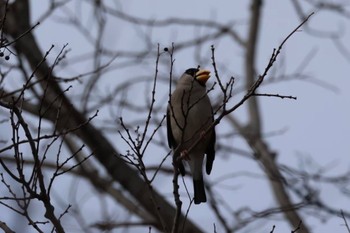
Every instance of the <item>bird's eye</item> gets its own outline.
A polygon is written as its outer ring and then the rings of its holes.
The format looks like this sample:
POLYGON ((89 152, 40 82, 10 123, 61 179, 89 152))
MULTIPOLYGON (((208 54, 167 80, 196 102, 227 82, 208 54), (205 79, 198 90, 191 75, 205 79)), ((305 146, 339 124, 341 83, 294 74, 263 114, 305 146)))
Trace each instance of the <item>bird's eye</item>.
POLYGON ((199 70, 200 69, 194 68, 189 68, 191 69, 187 69, 185 72, 185 73, 194 77, 195 75, 199 70))

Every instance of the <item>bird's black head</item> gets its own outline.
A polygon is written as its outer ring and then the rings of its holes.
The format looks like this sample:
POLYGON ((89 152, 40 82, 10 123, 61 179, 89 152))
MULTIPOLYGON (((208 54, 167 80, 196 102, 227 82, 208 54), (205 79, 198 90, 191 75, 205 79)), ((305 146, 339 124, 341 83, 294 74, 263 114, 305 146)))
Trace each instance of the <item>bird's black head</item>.
POLYGON ((185 73, 192 76, 193 77, 195 77, 195 74, 200 70, 197 68, 190 68, 186 70, 185 73))

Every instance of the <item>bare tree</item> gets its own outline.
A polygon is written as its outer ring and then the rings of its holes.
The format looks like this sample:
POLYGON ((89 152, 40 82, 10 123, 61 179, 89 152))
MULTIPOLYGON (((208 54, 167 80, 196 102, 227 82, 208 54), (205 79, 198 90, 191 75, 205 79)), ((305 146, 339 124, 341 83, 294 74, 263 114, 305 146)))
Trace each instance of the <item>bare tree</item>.
MULTIPOLYGON (((110 232, 122 229, 134 231, 139 228, 144 232, 146 227, 151 232, 216 232, 217 227, 227 232, 242 232, 257 223, 263 222, 269 225, 270 233, 275 231, 278 219, 288 222, 292 232, 312 232, 306 214, 321 220, 325 218, 342 218, 346 226, 350 211, 345 209, 341 210, 320 198, 319 191, 314 184, 327 183, 338 189, 341 196, 348 198, 349 171, 336 177, 328 177, 323 169, 313 172, 278 163, 278 154, 272 148, 263 129, 261 98, 274 98, 280 101, 293 101, 298 98, 292 93, 274 93, 261 86, 294 79, 306 80, 330 88, 331 86, 303 74, 304 62, 294 75, 288 76, 280 72, 284 47, 295 34, 302 30, 317 38, 321 36, 333 41, 347 60, 349 55, 339 36, 326 30, 321 32, 312 28, 312 12, 322 10, 334 13, 336 17, 349 18, 348 6, 328 2, 312 1, 290 1, 300 20, 286 35, 281 35, 282 42, 271 48, 271 53, 265 54, 266 63, 262 71, 257 68, 257 48, 261 31, 263 0, 251 0, 246 36, 239 31, 235 23, 222 24, 210 19, 206 20, 175 18, 156 20, 140 18, 121 10, 122 6, 100 1, 49 1, 47 11, 42 13, 38 22, 32 21, 30 8, 33 3, 27 0, 11 1, 1 1, 0 98, 1 125, 7 133, 0 138, 1 212, 13 213, 18 217, 17 222, 24 222, 32 232, 110 232), (216 127, 217 135, 217 160, 225 160, 225 155, 239 155, 252 161, 260 166, 275 201, 275 206, 257 210, 246 202, 239 208, 220 196, 219 181, 208 181, 206 188, 209 196, 207 206, 214 224, 212 229, 203 229, 192 214, 192 193, 186 186, 186 176, 182 178, 170 162, 172 153, 166 142, 165 109, 171 92, 179 74, 177 70, 177 54, 195 48, 194 61, 199 65, 212 67, 215 80, 208 90, 214 102, 215 121, 209 128, 216 127), (44 47, 35 33, 39 26, 46 24, 52 19, 68 28, 76 31, 89 43, 89 51, 77 57, 70 56, 69 45, 44 47), (110 22, 134 29, 144 44, 133 49, 112 49, 104 43, 110 22), (215 45, 226 38, 242 49, 243 78, 235 78, 230 69, 219 63, 215 45), (197 33, 188 40, 174 41, 165 46, 153 41, 152 30, 163 32, 176 25, 190 31, 205 28, 206 34, 197 33), (247 148, 237 148, 222 142, 241 139, 247 144, 247 148), (243 121, 233 114, 238 109, 247 110, 247 119, 243 121), (78 193, 77 182, 83 182, 87 188, 85 197, 78 193), (67 75, 82 63, 92 68, 67 75), (92 20, 84 21, 86 7, 91 10, 92 20), (167 181, 167 190, 162 187, 163 179, 167 181), (90 212, 86 213, 83 206, 87 206, 90 212), (94 197, 96 201, 86 201, 94 197), (207 51, 204 56, 200 51, 207 51)), ((5 232, 12 232, 25 227, 0 217, 0 228, 5 232)), ((227 171, 225 179, 237 179, 237 174, 227 171)), ((247 170, 246 176, 256 176, 247 170)))

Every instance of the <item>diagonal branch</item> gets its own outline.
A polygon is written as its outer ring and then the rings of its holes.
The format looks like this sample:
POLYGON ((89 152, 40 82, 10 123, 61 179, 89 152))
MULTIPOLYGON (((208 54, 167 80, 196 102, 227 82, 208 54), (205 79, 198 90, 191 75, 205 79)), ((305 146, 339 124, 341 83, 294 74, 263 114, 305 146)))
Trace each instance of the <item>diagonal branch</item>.
MULTIPOLYGON (((52 110, 43 117, 53 122, 57 121, 57 131, 63 131, 68 128, 73 128, 78 125, 82 127, 74 133, 94 152, 95 158, 102 164, 113 180, 121 184, 139 203, 142 207, 157 219, 157 213, 160 212, 166 224, 167 229, 170 230, 173 223, 173 219, 175 214, 175 209, 166 199, 153 189, 152 194, 157 205, 156 207, 149 199, 149 190, 148 186, 140 176, 136 170, 127 165, 121 157, 115 155, 120 154, 108 140, 104 134, 90 123, 84 124, 87 121, 86 116, 79 112, 63 92, 57 82, 54 74, 46 62, 43 62, 38 69, 36 75, 39 78, 46 80, 47 86, 47 93, 44 104, 53 103, 56 97, 60 95, 61 101, 61 106, 51 106, 52 110), (60 107, 61 118, 57 120, 55 112, 60 107)), ((6 24, 7 31, 11 36, 15 38, 23 32, 30 28, 29 5, 28 1, 15 1, 13 7, 17 10, 8 12, 6 24)), ((18 54, 26 58, 33 70, 40 62, 44 56, 32 32, 29 32, 14 44, 18 54)), ((184 232, 201 232, 201 229, 188 219, 185 226, 184 232)), ((164 230, 158 221, 154 226, 159 229, 164 230)), ((184 217, 181 213, 180 222, 184 222, 184 217)), ((41 88, 46 87, 45 81, 41 88)))

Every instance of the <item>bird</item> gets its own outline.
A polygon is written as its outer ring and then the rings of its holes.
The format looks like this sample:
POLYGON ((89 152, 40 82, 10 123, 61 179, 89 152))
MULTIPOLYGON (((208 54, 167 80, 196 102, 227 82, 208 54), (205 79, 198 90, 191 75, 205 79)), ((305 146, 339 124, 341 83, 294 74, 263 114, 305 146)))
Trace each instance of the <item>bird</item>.
POLYGON ((188 68, 178 81, 175 89, 171 95, 168 105, 166 117, 167 121, 167 134, 169 147, 173 150, 173 160, 177 166, 181 175, 185 175, 185 170, 182 162, 186 161, 189 165, 190 170, 193 178, 194 203, 199 204, 207 201, 203 179, 203 167, 204 155, 206 155, 206 173, 210 175, 215 157, 215 143, 216 139, 215 128, 213 127, 214 117, 212 106, 209 98, 207 94, 206 83, 210 76, 210 70, 195 68, 188 68))

